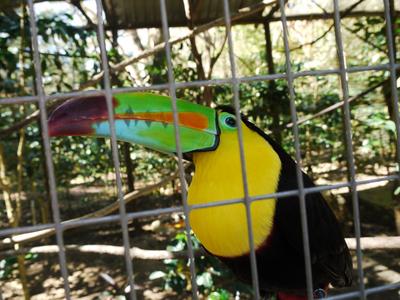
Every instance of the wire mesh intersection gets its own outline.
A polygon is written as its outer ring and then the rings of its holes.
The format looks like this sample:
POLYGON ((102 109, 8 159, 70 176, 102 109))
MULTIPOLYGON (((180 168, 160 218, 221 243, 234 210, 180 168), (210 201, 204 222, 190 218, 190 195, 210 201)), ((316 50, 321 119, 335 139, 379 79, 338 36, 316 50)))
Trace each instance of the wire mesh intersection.
MULTIPOLYGON (((191 210, 223 205, 242 203, 246 206, 248 231, 250 244, 252 278, 255 299, 259 299, 259 286, 253 237, 251 229, 250 204, 255 201, 297 195, 300 200, 304 245, 308 300, 312 299, 312 279, 310 253, 308 238, 305 198, 306 194, 346 187, 350 188, 353 202, 355 231, 357 243, 357 261, 359 281, 359 291, 329 297, 328 299, 346 299, 356 297, 364 299, 369 295, 400 288, 400 283, 385 285, 373 288, 365 288, 362 261, 360 222, 357 190, 357 186, 369 183, 400 179, 398 174, 366 180, 356 180, 352 139, 347 74, 358 72, 373 71, 386 71, 390 72, 392 98, 395 111, 398 112, 398 97, 396 85, 396 71, 400 69, 400 64, 396 64, 393 48, 393 38, 390 28, 392 21, 390 17, 389 0, 383 0, 386 25, 389 63, 371 66, 347 67, 345 62, 340 23, 339 0, 333 0, 335 32, 339 64, 339 68, 335 69, 292 72, 288 39, 288 26, 285 13, 285 0, 279 0, 284 39, 286 66, 286 73, 243 77, 237 77, 231 31, 229 0, 223 0, 225 24, 228 36, 228 45, 231 73, 231 78, 186 82, 175 82, 169 40, 169 30, 165 0, 159 0, 162 23, 162 28, 166 42, 165 50, 168 69, 168 83, 163 84, 125 88, 111 88, 108 63, 105 45, 103 11, 101 0, 96 0, 98 35, 101 60, 104 73, 104 89, 92 91, 79 91, 50 95, 45 95, 43 85, 43 75, 41 69, 36 20, 33 0, 27 0, 32 34, 33 57, 35 65, 37 96, 13 97, 0 99, 0 104, 20 104, 38 102, 40 109, 40 119, 42 127, 46 158, 54 223, 5 229, 0 230, 0 237, 48 229, 55 229, 57 244, 60 250, 59 259, 64 286, 65 298, 70 299, 70 288, 68 282, 68 274, 63 237, 63 230, 84 226, 114 222, 120 222, 122 231, 126 266, 131 299, 136 299, 134 286, 133 265, 130 255, 129 234, 127 225, 130 220, 143 217, 178 212, 185 214, 187 240, 190 241, 190 233, 189 214, 191 210), (284 79, 288 82, 296 157, 298 163, 297 176, 299 189, 251 197, 248 192, 242 132, 239 124, 238 132, 240 149, 241 168, 245 197, 236 199, 225 199, 212 203, 193 205, 188 205, 180 140, 176 102, 176 89, 181 89, 214 85, 230 85, 233 90, 233 101, 236 115, 239 119, 240 107, 239 84, 257 81, 277 80, 284 79), (54 169, 52 161, 47 125, 46 101, 99 94, 106 95, 111 136, 112 154, 116 177, 117 190, 120 207, 119 213, 107 216, 66 222, 61 221, 57 196, 54 169), (123 200, 122 185, 112 107, 112 95, 117 92, 168 90, 172 100, 179 172, 182 189, 182 206, 127 213, 123 200), (325 76, 328 75, 340 75, 344 106, 345 134, 350 176, 349 182, 311 188, 304 188, 301 173, 301 155, 293 81, 297 78, 307 76, 325 76)), ((192 295, 195 300, 198 295, 197 289, 194 253, 191 243, 188 241, 188 253, 192 282, 192 295)), ((400 118, 397 112, 395 121, 397 137, 400 133, 400 118)), ((396 138, 398 161, 400 163, 400 140, 396 138)))

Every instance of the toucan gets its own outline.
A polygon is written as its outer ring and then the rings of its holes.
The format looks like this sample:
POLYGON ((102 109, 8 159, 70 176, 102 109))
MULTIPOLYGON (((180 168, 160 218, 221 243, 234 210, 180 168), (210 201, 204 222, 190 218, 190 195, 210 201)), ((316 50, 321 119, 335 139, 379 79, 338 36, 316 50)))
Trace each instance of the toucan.
MULTIPOLYGON (((244 197, 238 137, 238 123, 242 126, 244 156, 248 182, 248 192, 251 197, 298 189, 296 163, 284 149, 269 136, 243 116, 238 121, 232 108, 214 109, 177 98, 176 102, 181 150, 185 158, 192 160, 196 168, 188 190, 188 204, 194 205, 244 197)), ((295 196, 260 199, 251 203, 250 209, 260 291, 264 293, 275 293, 278 300, 306 299, 306 282, 299 196, 295 196)), ((336 217, 320 193, 306 193, 306 207, 312 270, 312 281, 315 297, 327 290, 329 285, 337 287, 351 286, 352 280, 352 260, 336 217)), ((113 95, 112 102, 117 140, 139 144, 154 150, 175 155, 177 151, 174 130, 174 117, 170 97, 151 93, 122 93, 113 95)), ((242 202, 229 205, 192 209, 189 216, 191 229, 207 251, 221 260, 243 281, 251 282, 250 249, 246 217, 246 207, 242 202)), ((110 137, 110 129, 105 96, 87 96, 70 100, 57 107, 51 114, 48 121, 50 136, 81 136, 110 137)), ((303 172, 304 187, 314 187, 313 181, 303 172)))

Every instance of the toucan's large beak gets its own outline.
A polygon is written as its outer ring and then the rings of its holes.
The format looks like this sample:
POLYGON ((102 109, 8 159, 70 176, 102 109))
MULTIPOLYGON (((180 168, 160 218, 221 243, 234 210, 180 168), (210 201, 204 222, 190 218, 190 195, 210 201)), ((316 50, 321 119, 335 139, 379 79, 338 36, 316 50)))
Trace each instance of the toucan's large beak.
MULTIPOLYGON (((125 93, 112 96, 117 140, 135 143, 166 153, 176 153, 176 147, 171 99, 165 96, 147 93, 125 93)), ((94 96, 74 99, 66 102, 54 110, 48 120, 50 136, 87 136, 110 137, 110 131, 106 101, 104 96, 94 96)), ((182 152, 204 151, 216 149, 219 138, 216 110, 182 100, 177 100, 177 106, 179 122, 180 141, 182 152)))

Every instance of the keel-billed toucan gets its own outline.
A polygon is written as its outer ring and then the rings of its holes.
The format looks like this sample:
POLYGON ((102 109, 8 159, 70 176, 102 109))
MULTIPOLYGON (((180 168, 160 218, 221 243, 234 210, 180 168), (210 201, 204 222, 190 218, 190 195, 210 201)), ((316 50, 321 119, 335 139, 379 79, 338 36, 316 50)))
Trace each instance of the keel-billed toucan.
MULTIPOLYGON (((244 152, 250 197, 297 189, 296 163, 275 141, 245 118, 237 121, 231 109, 218 110, 177 99, 181 151, 194 162, 195 172, 188 191, 188 201, 191 205, 244 197, 237 129, 238 122, 242 123, 244 152)), ((251 202, 251 213, 260 289, 265 292, 276 291, 280 299, 303 299, 306 286, 302 236, 298 196, 276 198, 251 202)), ((171 99, 165 96, 146 93, 121 93, 113 96, 113 104, 117 139, 139 144, 166 153, 175 154, 176 150, 171 99)), ((329 284, 339 287, 350 286, 352 279, 352 261, 337 220, 320 193, 307 193, 306 203, 314 289, 326 289, 329 284)), ((225 263, 243 280, 251 281, 248 235, 244 203, 227 205, 190 210, 190 226, 207 251, 218 257, 225 263)), ((53 111, 49 119, 49 131, 51 136, 85 136, 110 137, 110 132, 105 96, 93 96, 74 99, 66 102, 53 111)), ((303 173, 304 187, 314 186, 309 177, 303 173)))

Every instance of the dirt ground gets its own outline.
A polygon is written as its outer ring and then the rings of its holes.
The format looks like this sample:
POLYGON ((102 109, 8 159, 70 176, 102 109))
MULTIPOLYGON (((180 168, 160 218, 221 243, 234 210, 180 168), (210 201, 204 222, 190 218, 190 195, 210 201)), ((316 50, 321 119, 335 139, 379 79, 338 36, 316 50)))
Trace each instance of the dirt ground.
MULTIPOLYGON (((124 299, 124 291, 127 286, 124 256, 102 255, 66 251, 72 299, 97 299, 101 300, 116 299, 124 299)), ((28 281, 32 300, 47 299, 64 299, 64 290, 60 275, 60 270, 57 254, 40 254, 38 257, 27 262, 28 281)), ((179 216, 164 215, 157 218, 145 218, 129 223, 130 245, 146 249, 154 249, 164 250, 177 231, 181 230, 179 216)), ((386 205, 375 205, 374 198, 386 192, 387 186, 370 188, 360 193, 362 236, 383 236, 396 234, 393 218, 393 211, 386 205)), ((364 251, 363 261, 366 287, 372 287, 395 282, 400 282, 400 251, 395 249, 390 251, 364 251)), ((165 269, 164 262, 157 260, 134 260, 135 288, 139 299, 190 299, 190 291, 177 294, 172 291, 164 291, 162 279, 150 280, 149 276, 152 272, 165 269)), ((90 226, 69 230, 64 233, 65 244, 93 244, 122 245, 122 234, 118 224, 106 224, 99 226, 90 226)), ((98 198, 99 190, 72 190, 68 196, 68 200, 61 200, 63 216, 64 220, 82 215, 105 206, 111 197, 98 198)), ((127 210, 132 211, 151 209, 157 207, 168 207, 180 204, 180 195, 169 196, 154 195, 138 199, 134 204, 128 205, 127 210)), ((3 299, 23 299, 21 286, 16 269, 9 278, 0 282, 3 299)), ((346 236, 352 236, 353 226, 350 213, 344 213, 341 217, 346 236)), ((369 296, 368 299, 375 299, 395 300, 400 299, 398 290, 369 296)), ((55 244, 54 237, 29 245, 34 246, 48 244, 55 244)), ((347 194, 335 195, 335 199, 343 197, 345 206, 351 206, 350 200, 347 194)), ((358 290, 355 283, 351 288, 338 290, 331 289, 332 295, 346 291, 358 290)), ((354 265, 356 268, 356 261, 354 256, 354 265)), ((224 287, 222 282, 220 287, 224 287)))

